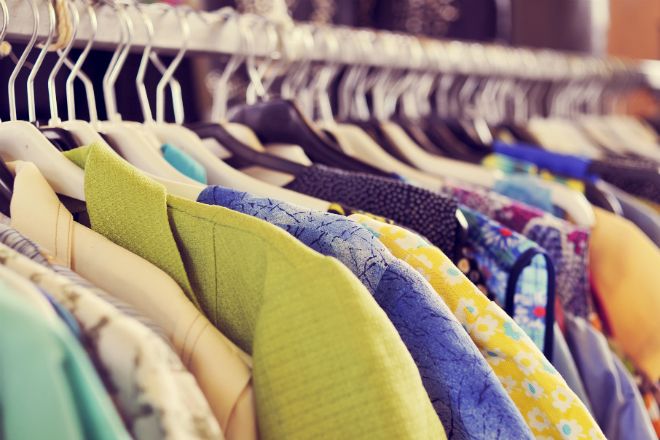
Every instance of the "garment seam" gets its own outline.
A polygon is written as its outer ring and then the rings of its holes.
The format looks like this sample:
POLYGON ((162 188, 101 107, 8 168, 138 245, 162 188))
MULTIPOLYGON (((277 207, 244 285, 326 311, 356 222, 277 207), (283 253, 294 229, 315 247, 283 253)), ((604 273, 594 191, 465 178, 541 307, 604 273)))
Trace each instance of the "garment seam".
MULTIPOLYGON (((203 325, 202 329, 198 332, 197 336, 192 343, 189 350, 187 350, 188 354, 186 361, 186 368, 190 369, 189 367, 193 360, 193 355, 196 345, 204 330, 208 324, 208 320, 207 323, 203 325)), ((186 342, 188 338, 192 329, 202 316, 201 314, 198 314, 194 321, 191 324, 186 335, 186 342)), ((184 343, 184 348, 189 344, 184 343)), ((186 354, 184 350, 184 355, 186 354)))
MULTIPOLYGON (((250 236, 255 237, 262 241, 267 243, 272 250, 276 251, 279 255, 283 257, 287 262, 296 268, 297 268, 301 265, 293 263, 288 257, 288 254, 280 250, 277 246, 273 245, 264 237, 253 233, 244 229, 238 228, 234 226, 222 225, 215 222, 206 218, 191 214, 178 208, 172 206, 168 204, 167 207, 173 210, 181 213, 189 217, 199 220, 203 221, 212 225, 214 232, 214 252, 215 250, 215 227, 223 227, 237 231, 243 232, 250 236)), ((286 230, 281 232, 286 233, 286 230)), ((215 258, 215 251, 214 253, 214 260, 215 258)), ((211 206, 210 204, 205 206, 211 206)))

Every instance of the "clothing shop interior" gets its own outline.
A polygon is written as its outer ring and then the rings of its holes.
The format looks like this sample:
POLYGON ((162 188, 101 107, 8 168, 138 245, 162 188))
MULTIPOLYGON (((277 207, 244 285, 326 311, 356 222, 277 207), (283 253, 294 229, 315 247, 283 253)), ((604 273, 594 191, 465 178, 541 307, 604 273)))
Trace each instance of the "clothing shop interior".
POLYGON ((660 431, 660 0, 0 0, 0 440, 658 440, 660 431))

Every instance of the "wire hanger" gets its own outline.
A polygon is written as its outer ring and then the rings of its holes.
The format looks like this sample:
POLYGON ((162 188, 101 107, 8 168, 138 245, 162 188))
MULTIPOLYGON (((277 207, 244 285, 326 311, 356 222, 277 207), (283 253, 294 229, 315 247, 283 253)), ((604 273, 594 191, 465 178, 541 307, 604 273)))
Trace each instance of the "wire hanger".
MULTIPOLYGON (((70 40, 66 45, 64 51, 58 51, 59 57, 48 78, 48 93, 51 117, 47 125, 39 128, 42 133, 61 151, 67 151, 79 147, 78 142, 74 136, 67 130, 61 127, 61 121, 58 114, 58 109, 57 96, 55 82, 56 77, 59 72, 75 41, 79 25, 79 13, 73 1, 69 1, 68 5, 72 19, 71 24, 72 28, 70 40)), ((46 51, 48 46, 45 46, 46 51)))
MULTIPOLYGON (((200 188, 200 183, 184 175, 177 170, 164 159, 160 150, 161 144, 157 137, 148 129, 147 125, 138 122, 122 121, 121 115, 117 111, 114 86, 132 45, 133 39, 133 24, 125 9, 126 5, 122 3, 114 4, 116 15, 120 21, 122 32, 122 37, 104 77, 104 92, 109 121, 98 125, 99 131, 105 136, 112 147, 126 160, 141 170, 164 179, 200 188)), ((149 33, 149 41, 143 53, 142 63, 148 63, 153 33, 149 33)), ((140 6, 133 2, 127 2, 129 6, 136 8, 140 13, 140 6)), ((141 14, 142 19, 149 19, 145 14, 141 14)), ((147 24, 148 33, 150 28, 147 24)))
MULTIPOLYGON (((226 114, 228 81, 230 77, 245 59, 251 81, 256 94, 262 96, 266 93, 261 81, 261 77, 254 67, 254 48, 252 32, 234 11, 228 18, 235 21, 241 32, 241 48, 239 53, 232 55, 214 89, 212 123, 198 123, 186 125, 202 139, 214 140, 231 153, 233 164, 239 168, 255 166, 292 176, 298 176, 306 170, 306 166, 278 157, 267 154, 259 141, 249 128, 236 124, 227 123, 224 119, 226 114), (252 134, 252 147, 241 141, 252 134)), ((273 50, 277 49, 277 33, 273 42, 273 50)))
MULTIPOLYGON (((361 161, 344 154, 336 143, 313 123, 304 113, 303 109, 295 101, 283 99, 273 99, 250 106, 242 106, 232 109, 230 120, 246 125, 253 130, 263 143, 281 143, 298 145, 304 150, 306 155, 314 162, 352 171, 360 171, 378 175, 386 175, 379 170, 361 161)), ((295 95, 303 75, 303 74, 294 75, 284 93, 295 95)), ((309 59, 314 51, 306 51, 305 60, 309 59)))
MULTIPOLYGON (((330 203, 263 182, 240 172, 222 161, 208 149, 194 132, 178 124, 172 124, 153 122, 148 125, 163 143, 172 143, 187 153, 203 165, 207 173, 208 183, 248 192, 263 197, 275 198, 312 209, 327 211, 330 203)), ((177 95, 181 94, 181 89, 175 85, 172 89, 174 95, 173 102, 182 102, 182 97, 177 95)), ((187 13, 183 16, 187 21, 187 13)), ((252 151, 250 147, 244 146, 252 151)), ((183 112, 183 105, 180 110, 183 112)), ((184 10, 189 11, 186 7, 184 10)))
MULTIPOLYGON (((15 93, 15 79, 36 42, 39 22, 39 11, 34 0, 27 0, 33 12, 33 28, 31 37, 10 78, 9 87, 10 121, 0 124, 0 155, 4 161, 10 161, 21 160, 34 163, 56 192, 80 200, 84 200, 83 171, 63 156, 35 126, 29 122, 17 120, 15 93)), ((55 28, 55 16, 52 4, 46 0, 48 10, 51 30, 55 28)), ((34 102, 32 99, 28 104, 30 109, 34 109, 34 102)))

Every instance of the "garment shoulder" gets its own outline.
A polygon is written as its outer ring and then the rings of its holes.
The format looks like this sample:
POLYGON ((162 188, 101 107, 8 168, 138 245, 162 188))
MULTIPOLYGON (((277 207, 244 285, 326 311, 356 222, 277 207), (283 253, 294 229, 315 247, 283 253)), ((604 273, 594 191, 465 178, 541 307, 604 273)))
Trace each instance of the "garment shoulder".
POLYGON ((321 258, 320 254, 312 250, 282 229, 263 220, 219 206, 207 205, 168 195, 168 209, 175 224, 175 228, 179 227, 178 223, 186 223, 186 230, 193 234, 208 234, 212 231, 217 240, 233 241, 238 245, 245 245, 245 251, 265 253, 279 256, 282 260, 295 267, 305 263, 308 259, 321 258), (252 240, 244 241, 245 237, 251 237, 252 240))

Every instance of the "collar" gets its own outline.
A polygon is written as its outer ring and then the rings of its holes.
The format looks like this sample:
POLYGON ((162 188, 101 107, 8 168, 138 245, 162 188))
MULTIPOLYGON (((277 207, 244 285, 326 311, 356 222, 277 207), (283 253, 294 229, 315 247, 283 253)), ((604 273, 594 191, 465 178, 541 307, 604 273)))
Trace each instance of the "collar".
POLYGON ((62 205, 57 196, 35 165, 29 162, 17 161, 7 165, 13 168, 16 174, 10 210, 11 214, 11 227, 19 231, 36 242, 61 259, 67 267, 71 266, 73 218, 67 209, 62 205))
POLYGON ((116 244, 151 262, 173 278, 180 286, 197 308, 202 309, 193 292, 183 262, 170 225, 167 206, 168 198, 165 187, 149 178, 130 164, 99 143, 94 143, 89 146, 78 148, 62 153, 70 160, 85 170, 85 196, 92 228, 116 244), (125 222, 132 222, 128 227, 125 222))

